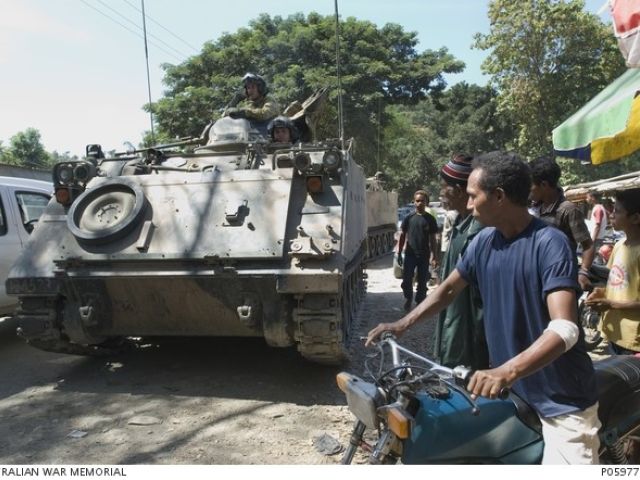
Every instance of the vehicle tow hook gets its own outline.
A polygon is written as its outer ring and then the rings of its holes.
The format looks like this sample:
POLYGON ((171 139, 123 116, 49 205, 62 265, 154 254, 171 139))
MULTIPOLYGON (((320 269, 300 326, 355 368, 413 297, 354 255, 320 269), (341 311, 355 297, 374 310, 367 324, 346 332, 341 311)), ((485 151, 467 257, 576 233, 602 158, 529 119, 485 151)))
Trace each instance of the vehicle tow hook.
POLYGON ((237 312, 239 320, 244 324, 248 326, 254 326, 255 320, 253 314, 253 308, 249 305, 242 305, 237 307, 237 312))

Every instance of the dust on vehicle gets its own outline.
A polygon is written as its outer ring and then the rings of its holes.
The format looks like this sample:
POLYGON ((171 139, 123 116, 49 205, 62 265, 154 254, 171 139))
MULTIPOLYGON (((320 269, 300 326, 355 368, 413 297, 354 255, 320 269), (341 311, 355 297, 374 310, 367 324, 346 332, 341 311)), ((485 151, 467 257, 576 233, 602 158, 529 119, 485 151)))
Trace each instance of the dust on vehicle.
POLYGON ((305 102, 295 117, 302 131, 302 141, 293 145, 270 143, 263 129, 243 119, 222 118, 206 129, 201 136, 172 144, 105 156, 99 145, 88 145, 86 160, 58 163, 54 169, 56 199, 47 208, 29 246, 17 261, 7 280, 7 292, 19 297, 19 332, 31 345, 45 350, 81 354, 111 353, 125 337, 180 336, 262 337, 272 347, 296 347, 304 358, 329 365, 340 361, 351 336, 356 312, 365 292, 364 269, 366 259, 376 259, 391 249, 397 200, 394 193, 385 192, 379 180, 368 183, 362 167, 353 159, 354 143, 335 140, 313 141, 313 117, 327 93, 322 90, 305 102), (367 216, 367 197, 370 205, 388 204, 377 214, 367 216))

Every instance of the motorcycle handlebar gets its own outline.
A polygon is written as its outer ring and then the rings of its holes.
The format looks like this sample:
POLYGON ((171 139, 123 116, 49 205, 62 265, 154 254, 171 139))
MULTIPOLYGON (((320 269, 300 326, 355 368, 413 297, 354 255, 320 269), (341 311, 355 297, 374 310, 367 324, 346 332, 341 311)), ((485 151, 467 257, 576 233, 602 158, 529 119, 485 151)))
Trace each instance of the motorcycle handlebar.
MULTIPOLYGON (((453 374, 456 379, 460 382, 462 386, 467 387, 469 382, 475 371, 472 370, 464 366, 458 366, 453 369, 453 374)), ((497 398, 501 400, 504 400, 508 399, 511 390, 507 387, 503 387, 498 393, 497 398)))
MULTIPOLYGON (((384 345, 388 345, 391 350, 393 365, 397 367, 401 366, 400 361, 400 351, 404 354, 427 364, 432 372, 442 377, 448 377, 452 379, 451 386, 454 386, 470 403, 473 407, 474 415, 480 411, 466 389, 469 381, 474 372, 467 367, 459 366, 452 369, 441 365, 429 359, 419 355, 403 347, 396 342, 395 335, 388 331, 382 333, 378 344, 378 348, 382 349, 384 345)), ((509 396, 510 391, 509 388, 502 388, 497 397, 502 400, 506 400, 509 396)))
POLYGON ((380 335, 380 339, 383 340, 385 340, 390 339, 395 341, 396 340, 396 336, 390 331, 385 331, 380 335))

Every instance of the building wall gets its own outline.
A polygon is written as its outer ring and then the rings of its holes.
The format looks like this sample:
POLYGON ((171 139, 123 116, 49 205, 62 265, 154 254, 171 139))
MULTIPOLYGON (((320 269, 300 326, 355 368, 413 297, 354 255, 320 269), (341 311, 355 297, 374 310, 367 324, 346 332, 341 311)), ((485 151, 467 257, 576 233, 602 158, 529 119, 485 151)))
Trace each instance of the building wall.
POLYGON ((22 178, 26 178, 46 181, 51 182, 52 180, 52 174, 51 170, 45 170, 35 169, 0 163, 0 176, 4 176, 22 178))

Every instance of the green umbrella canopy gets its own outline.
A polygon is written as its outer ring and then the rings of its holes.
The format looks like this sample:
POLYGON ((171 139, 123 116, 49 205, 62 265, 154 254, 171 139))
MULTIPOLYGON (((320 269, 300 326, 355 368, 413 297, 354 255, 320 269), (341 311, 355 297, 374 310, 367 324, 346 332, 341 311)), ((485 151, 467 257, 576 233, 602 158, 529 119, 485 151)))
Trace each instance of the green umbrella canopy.
POLYGON ((590 162, 596 165, 624 157, 640 149, 640 96, 636 95, 640 92, 640 69, 633 68, 628 70, 608 86, 578 111, 553 130, 553 142, 556 155, 590 162))

